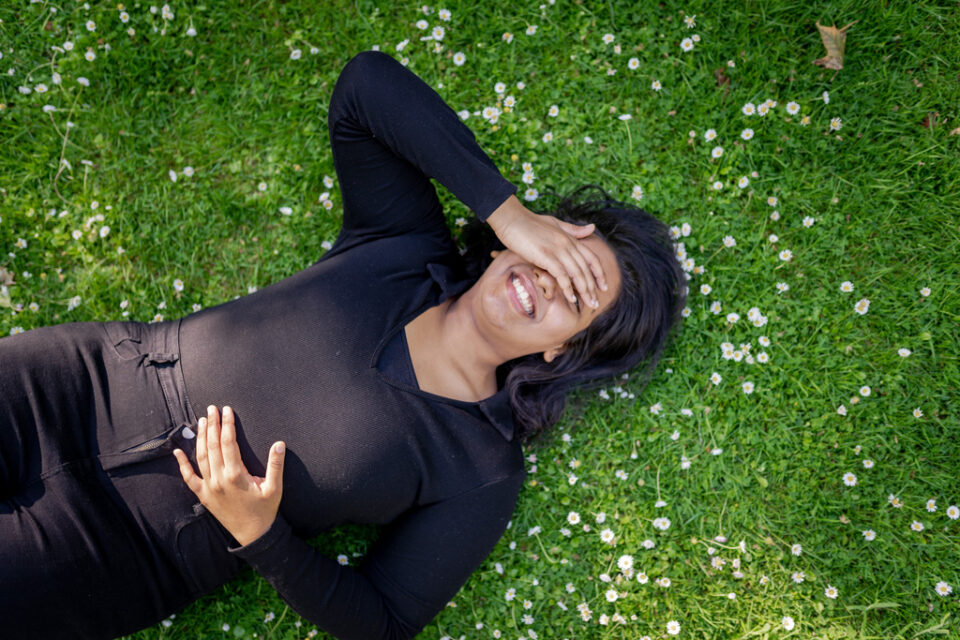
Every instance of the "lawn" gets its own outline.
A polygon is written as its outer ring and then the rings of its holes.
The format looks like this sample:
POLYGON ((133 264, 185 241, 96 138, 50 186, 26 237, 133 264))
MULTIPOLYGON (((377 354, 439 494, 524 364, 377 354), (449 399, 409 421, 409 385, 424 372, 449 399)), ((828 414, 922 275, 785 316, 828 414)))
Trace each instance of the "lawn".
MULTIPOLYGON (((67 321, 173 319, 276 283, 317 260, 336 238, 342 210, 326 127, 327 104, 339 70, 355 53, 373 48, 390 53, 431 84, 461 116, 530 209, 548 211, 558 195, 589 182, 671 224, 690 287, 684 322, 647 385, 638 372, 573 397, 557 428, 526 447, 528 478, 507 533, 451 603, 418 637, 431 639, 756 638, 873 638, 960 637, 960 488, 958 476, 960 284, 960 9, 956 2, 833 1, 450 2, 438 5, 362 1, 133 4, 9 0, 0 5, 0 336, 67 321), (842 70, 812 64, 827 55, 817 24, 847 28, 842 70)), ((251 572, 135 638, 324 638, 323 630, 293 612, 264 580, 251 572)), ((313 544, 354 565, 377 531, 360 526, 328 532, 313 544)), ((453 234, 473 214, 438 184, 453 234)))

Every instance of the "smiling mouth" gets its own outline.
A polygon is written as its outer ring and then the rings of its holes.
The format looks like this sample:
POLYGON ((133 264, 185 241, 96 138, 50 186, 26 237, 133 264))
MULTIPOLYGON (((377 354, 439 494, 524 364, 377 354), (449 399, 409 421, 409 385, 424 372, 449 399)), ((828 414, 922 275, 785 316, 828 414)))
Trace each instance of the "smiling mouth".
POLYGON ((518 301, 526 314, 531 318, 535 318, 535 307, 533 294, 529 292, 523 280, 515 274, 511 272, 510 280, 518 301))

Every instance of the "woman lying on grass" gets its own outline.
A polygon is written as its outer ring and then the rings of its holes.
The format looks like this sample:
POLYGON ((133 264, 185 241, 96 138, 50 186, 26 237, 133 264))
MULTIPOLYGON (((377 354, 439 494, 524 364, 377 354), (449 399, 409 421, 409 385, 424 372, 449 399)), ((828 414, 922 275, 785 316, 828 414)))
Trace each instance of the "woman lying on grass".
POLYGON ((558 421, 570 388, 603 382, 642 363, 652 368, 683 305, 686 285, 664 225, 649 214, 609 200, 565 200, 554 217, 527 210, 454 112, 419 78, 384 53, 357 54, 343 70, 332 95, 328 124, 344 206, 343 228, 332 250, 305 270, 248 296, 167 323, 89 322, 44 327, 0 340, 0 572, 0 613, 7 637, 113 638, 154 624, 235 577, 249 563, 297 613, 338 638, 413 638, 442 609, 494 547, 511 517, 525 474, 521 444, 558 421), (430 177, 447 187, 490 227, 504 246, 491 253, 476 243, 464 260, 452 240, 430 177), (343 566, 319 553, 304 540, 343 523, 377 523, 384 529, 358 567, 343 566))

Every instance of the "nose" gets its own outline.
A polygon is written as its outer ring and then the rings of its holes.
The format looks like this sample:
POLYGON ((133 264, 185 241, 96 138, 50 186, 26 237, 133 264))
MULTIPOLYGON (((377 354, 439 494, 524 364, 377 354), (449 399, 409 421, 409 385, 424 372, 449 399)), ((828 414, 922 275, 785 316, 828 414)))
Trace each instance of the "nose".
POLYGON ((540 287, 543 291, 544 298, 547 300, 551 300, 557 287, 557 282, 549 273, 538 268, 534 268, 533 270, 536 286, 540 287))

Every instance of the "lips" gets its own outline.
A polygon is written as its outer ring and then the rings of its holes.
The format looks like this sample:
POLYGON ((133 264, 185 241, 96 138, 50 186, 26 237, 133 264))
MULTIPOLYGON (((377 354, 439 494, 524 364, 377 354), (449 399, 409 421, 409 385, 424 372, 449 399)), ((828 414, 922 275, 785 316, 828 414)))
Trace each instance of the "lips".
POLYGON ((508 294, 516 310, 527 318, 535 319, 538 306, 537 290, 531 279, 526 275, 516 272, 509 272, 507 280, 507 288, 508 294))

